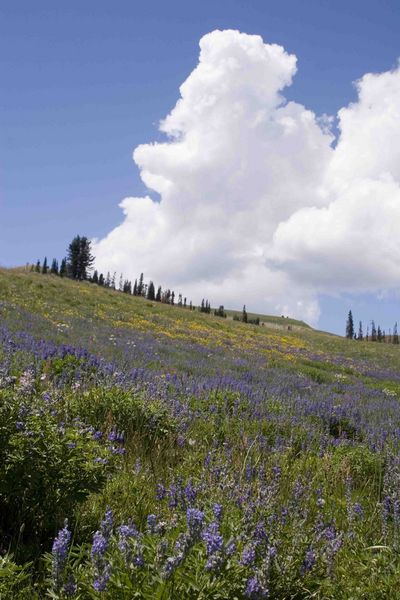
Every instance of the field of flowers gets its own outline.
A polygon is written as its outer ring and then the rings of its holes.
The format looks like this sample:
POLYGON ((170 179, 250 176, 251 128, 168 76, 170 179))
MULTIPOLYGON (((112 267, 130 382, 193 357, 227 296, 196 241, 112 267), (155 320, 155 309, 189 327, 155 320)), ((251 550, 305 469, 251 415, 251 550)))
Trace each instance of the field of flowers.
POLYGON ((292 322, 292 329, 275 317, 259 327, 151 302, 92 285, 18 270, 0 270, 0 599, 81 598, 165 600, 206 599, 400 599, 400 355, 397 346, 358 343, 319 332, 292 322))

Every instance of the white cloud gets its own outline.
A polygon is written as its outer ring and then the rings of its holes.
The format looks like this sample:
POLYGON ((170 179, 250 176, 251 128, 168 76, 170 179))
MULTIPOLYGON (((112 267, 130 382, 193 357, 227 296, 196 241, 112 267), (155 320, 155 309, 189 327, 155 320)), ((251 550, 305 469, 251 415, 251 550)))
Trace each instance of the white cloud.
POLYGON ((399 222, 400 136, 400 71, 367 76, 358 83, 359 101, 339 112, 341 135, 337 147, 333 150, 328 116, 318 117, 300 104, 285 101, 282 92, 291 83, 296 71, 296 58, 277 45, 265 44, 261 37, 230 31, 213 31, 201 39, 199 63, 180 88, 180 100, 159 127, 167 136, 165 143, 146 144, 135 148, 134 159, 149 190, 159 194, 159 202, 149 198, 126 198, 121 204, 124 214, 123 222, 95 245, 96 266, 104 271, 116 270, 133 279, 143 270, 147 278, 180 291, 197 302, 206 295, 213 303, 239 307, 245 302, 251 310, 289 314, 315 321, 318 316, 317 294, 322 291, 374 290, 393 285, 400 265, 400 243, 396 241, 395 228, 399 222))

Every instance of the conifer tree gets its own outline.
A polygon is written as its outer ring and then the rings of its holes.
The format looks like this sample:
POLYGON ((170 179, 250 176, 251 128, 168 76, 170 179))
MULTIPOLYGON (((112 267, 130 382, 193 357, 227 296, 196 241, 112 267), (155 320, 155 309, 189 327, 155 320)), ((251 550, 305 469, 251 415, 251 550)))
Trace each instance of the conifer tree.
POLYGON ((359 324, 359 328, 358 333, 357 340, 362 341, 363 341, 363 336, 362 323, 360 320, 359 324))
POLYGON ((60 277, 65 277, 67 274, 67 262, 66 258, 63 258, 61 262, 59 273, 60 277))
POLYGON ((354 335, 354 326, 352 313, 351 309, 348 314, 348 318, 346 324, 346 338, 351 339, 353 339, 354 335))
POLYGON ((155 301, 155 290, 154 283, 151 281, 150 281, 148 286, 147 293, 147 299, 151 301, 155 301))
POLYGON ((41 265, 40 260, 38 260, 35 267, 35 271, 38 273, 42 272, 41 271, 41 265))
POLYGON ((184 298, 183 307, 186 308, 187 308, 187 299, 186 297, 184 298))
POLYGON ((42 270, 42 274, 47 274, 48 272, 48 268, 47 257, 45 257, 43 263, 42 270))
POLYGON ((95 270, 92 277, 92 282, 96 284, 100 283, 99 282, 99 277, 98 272, 99 271, 95 270))
POLYGON ((246 309, 246 308, 245 304, 243 307, 242 314, 242 322, 247 323, 248 321, 248 317, 246 309))
POLYGON ((100 286, 104 286, 105 284, 105 279, 103 273, 100 273, 99 277, 99 281, 98 282, 100 286))
POLYGON ((371 342, 375 342, 377 339, 377 333, 375 325, 374 320, 372 320, 371 325, 371 333, 370 340, 371 342))
POLYGON ((378 324, 377 333, 377 341, 380 342, 382 341, 382 332, 380 327, 378 324))
POLYGON ((137 285, 137 295, 141 296, 143 293, 143 281, 144 277, 143 273, 141 273, 139 279, 139 281, 137 285))
POLYGON ((157 293, 155 299, 157 302, 161 302, 162 298, 162 289, 160 285, 157 290, 157 293))
POLYGON ((136 278, 134 283, 133 290, 133 295, 136 296, 138 295, 138 287, 137 280, 136 278))
POLYGON ((171 305, 174 305, 175 299, 175 293, 176 292, 172 291, 171 296, 171 305))
POLYGON ((67 270, 70 277, 74 279, 84 280, 88 278, 88 275, 94 261, 94 257, 91 252, 91 241, 86 237, 82 237, 78 235, 73 239, 68 248, 67 263, 67 270))
POLYGON ((58 275, 59 273, 59 268, 57 259, 53 258, 50 271, 51 274, 58 275))
POLYGON ((397 322, 396 322, 393 329, 392 343, 395 344, 399 344, 399 337, 397 327, 397 322))

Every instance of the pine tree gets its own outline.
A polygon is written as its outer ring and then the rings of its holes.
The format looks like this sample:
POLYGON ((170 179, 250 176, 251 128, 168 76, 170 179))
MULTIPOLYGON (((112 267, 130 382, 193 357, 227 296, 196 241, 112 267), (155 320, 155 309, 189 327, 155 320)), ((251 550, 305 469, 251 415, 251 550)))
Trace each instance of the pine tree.
POLYGON ((354 335, 354 326, 352 313, 351 309, 348 314, 348 318, 346 324, 346 338, 351 339, 353 339, 354 335))
POLYGON ((393 329, 392 343, 395 344, 399 344, 399 337, 397 327, 397 322, 396 322, 393 329))
POLYGON ((59 268, 57 259, 53 258, 50 271, 51 274, 58 275, 59 273, 59 268))
POLYGON ((105 279, 103 273, 100 273, 99 278, 99 282, 98 282, 100 286, 104 286, 105 284, 105 279))
POLYGON ((67 274, 67 259, 65 258, 63 258, 61 262, 59 273, 60 277, 65 277, 67 274))
POLYGON ((148 286, 147 295, 147 299, 151 301, 155 301, 155 290, 154 283, 151 281, 150 281, 148 286))
POLYGON ((38 260, 35 267, 35 271, 38 273, 42 272, 41 271, 41 265, 40 260, 38 260))
POLYGON ((189 305, 189 310, 192 311, 193 309, 193 305, 191 299, 189 305))
POLYGON ((47 257, 45 257, 43 263, 42 270, 42 274, 47 274, 48 272, 48 268, 47 257))
POLYGON ((99 282, 99 277, 98 272, 99 271, 95 270, 92 277, 92 281, 94 284, 98 284, 99 282))
POLYGON ((162 298, 162 289, 160 285, 157 290, 157 293, 155 299, 157 302, 161 302, 162 298))
POLYGON ((137 279, 135 279, 133 290, 133 295, 136 296, 138 295, 138 288, 137 279))
POLYGON ((175 299, 175 293, 176 292, 172 291, 171 296, 171 305, 174 305, 175 299))
POLYGON ((183 305, 182 294, 179 294, 178 299, 178 303, 177 303, 179 307, 182 307, 183 305))
POLYGON ((88 278, 88 275, 94 261, 94 257, 91 252, 91 242, 85 237, 78 236, 73 239, 68 248, 67 263, 67 270, 70 277, 74 279, 84 280, 88 278))
POLYGON ((359 328, 358 333, 357 340, 362 341, 363 341, 363 336, 362 323, 360 320, 359 324, 359 328))
POLYGON ((187 299, 186 297, 184 298, 183 307, 186 308, 187 308, 187 299))
POLYGON ((246 308, 245 304, 243 307, 242 314, 242 322, 247 323, 248 321, 248 317, 246 309, 246 308))
POLYGON ((377 339, 377 333, 375 325, 374 320, 372 320, 371 325, 371 333, 370 340, 371 342, 375 342, 377 339))
POLYGON ((137 287, 137 295, 141 296, 143 293, 143 281, 144 277, 143 273, 141 273, 139 279, 139 281, 137 287))

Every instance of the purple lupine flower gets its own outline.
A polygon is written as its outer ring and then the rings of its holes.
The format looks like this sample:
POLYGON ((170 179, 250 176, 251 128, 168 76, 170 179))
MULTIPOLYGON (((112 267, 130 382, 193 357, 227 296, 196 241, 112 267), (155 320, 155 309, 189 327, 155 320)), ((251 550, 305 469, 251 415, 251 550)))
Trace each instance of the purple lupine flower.
POLYGON ((91 552, 91 556, 92 560, 96 561, 104 556, 107 550, 108 546, 108 541, 104 535, 100 531, 96 531, 93 537, 91 552))
POLYGON ((196 499, 197 495, 197 491, 195 487, 193 485, 191 480, 189 480, 187 484, 184 488, 184 493, 186 498, 191 505, 196 499))
POLYGON ((254 564, 256 557, 256 546, 254 545, 248 545, 243 551, 239 563, 244 566, 249 566, 254 564))
POLYGON ((202 536, 203 542, 205 540, 206 546, 207 557, 223 549, 223 538, 219 530, 219 526, 217 522, 213 522, 203 531, 202 536))
POLYGON ((186 513, 187 523, 190 532, 193 537, 197 537, 200 533, 204 522, 204 513, 196 508, 189 508, 186 513))
POLYGON ((68 579, 63 588, 63 593, 67 596, 73 596, 76 594, 77 590, 77 585, 75 580, 73 576, 69 575, 68 579))
POLYGON ((69 545, 71 537, 71 533, 68 528, 68 523, 66 519, 64 528, 60 530, 52 545, 52 576, 54 588, 59 591, 62 581, 63 575, 68 553, 69 545))
POLYGON ((102 439, 103 435, 104 434, 100 431, 94 431, 92 435, 94 439, 98 441, 102 439))
POLYGON ((246 587, 245 595, 251 600, 259 600, 269 597, 269 592, 268 587, 264 585, 258 572, 256 574, 248 579, 246 587))
POLYGON ((154 534, 157 533, 157 516, 153 514, 149 514, 147 518, 147 525, 150 532, 150 533, 154 534))
POLYGON ((353 504, 353 513, 360 519, 362 519, 364 515, 364 511, 362 505, 358 502, 357 502, 353 504))
POLYGON ((101 572, 97 574, 95 578, 93 583, 93 587, 95 591, 101 592, 105 591, 106 587, 111 575, 111 568, 110 564, 106 564, 101 572))
POLYGON ((214 515, 217 520, 217 521, 221 521, 222 517, 223 507, 221 504, 215 503, 212 508, 213 510, 214 515))
POLYGON ((167 491, 164 485, 160 483, 156 485, 156 499, 160 501, 161 501, 165 498, 167 491))
POLYGON ((227 557, 231 557, 236 551, 236 543, 233 539, 229 540, 226 546, 225 551, 227 557))
POLYGON ((302 564, 300 570, 301 575, 303 575, 308 572, 311 571, 314 566, 316 562, 316 555, 313 549, 309 548, 306 553, 302 564))

